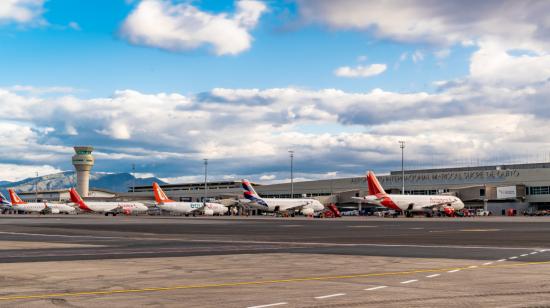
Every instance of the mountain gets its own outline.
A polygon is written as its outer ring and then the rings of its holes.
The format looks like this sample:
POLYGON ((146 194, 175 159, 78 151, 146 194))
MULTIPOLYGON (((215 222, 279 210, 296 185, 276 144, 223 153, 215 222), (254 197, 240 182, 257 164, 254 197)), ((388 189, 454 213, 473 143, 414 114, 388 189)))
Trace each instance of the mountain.
MULTIPOLYGON (((0 181, 0 190, 5 190, 8 188, 13 188, 17 191, 34 191, 37 184, 37 190, 52 190, 69 188, 76 185, 76 175, 74 171, 64 172, 32 178, 28 178, 17 182, 0 181)), ((127 192, 134 182, 134 175, 127 173, 108 173, 92 172, 90 175, 90 188, 104 189, 115 192, 127 192)), ((135 178, 135 186, 146 185, 152 185, 152 181, 161 184, 167 184, 154 176, 149 178, 135 178)))

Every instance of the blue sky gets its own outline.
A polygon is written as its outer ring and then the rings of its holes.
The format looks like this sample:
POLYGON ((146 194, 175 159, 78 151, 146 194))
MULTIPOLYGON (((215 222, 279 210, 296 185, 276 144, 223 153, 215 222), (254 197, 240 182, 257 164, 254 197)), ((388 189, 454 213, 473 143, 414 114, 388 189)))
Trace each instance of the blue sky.
POLYGON ((246 1, 106 0, 87 1, 55 0, 14 0, 12 5, 0 9, 0 102, 4 138, 15 138, 18 150, 37 154, 19 156, 7 153, 0 162, 5 167, 0 179, 13 180, 32 175, 31 169, 45 173, 70 169, 69 158, 72 144, 92 144, 98 148, 97 171, 127 171, 134 162, 143 174, 155 175, 174 181, 188 181, 200 178, 202 158, 209 157, 214 162, 213 177, 224 178, 248 177, 260 181, 286 181, 287 150, 296 149, 300 178, 309 179, 362 174, 368 169, 385 172, 400 166, 397 140, 408 140, 409 166, 451 166, 479 160, 489 163, 543 159, 547 141, 542 135, 521 130, 524 121, 545 123, 546 110, 540 100, 548 90, 549 66, 547 26, 544 22, 544 2, 534 1, 532 6, 517 6, 512 2, 492 1, 474 10, 464 10, 459 4, 415 1, 332 1, 246 1))

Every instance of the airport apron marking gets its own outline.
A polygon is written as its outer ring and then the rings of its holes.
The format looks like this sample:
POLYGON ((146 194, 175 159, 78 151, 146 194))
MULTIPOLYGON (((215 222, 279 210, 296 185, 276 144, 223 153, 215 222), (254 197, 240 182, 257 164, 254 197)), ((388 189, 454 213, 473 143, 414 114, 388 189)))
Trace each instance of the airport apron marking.
MULTIPOLYGON (((472 270, 467 267, 451 268, 427 269, 407 271, 378 273, 333 276, 315 277, 295 278, 272 280, 252 281, 212 284, 188 285, 165 287, 155 287, 135 289, 111 290, 56 293, 28 295, 22 295, 4 296, 0 297, 0 301, 8 301, 30 299, 43 299, 59 297, 76 297, 83 296, 108 295, 153 292, 193 289, 200 289, 243 286, 299 282, 312 281, 323 281, 375 277, 392 276, 407 275, 420 273, 441 272, 458 269, 461 270, 472 270)), ((540 262, 506 263, 497 265, 485 266, 481 266, 477 269, 484 268, 502 268, 535 265, 541 265, 550 264, 550 261, 544 261, 540 262)))

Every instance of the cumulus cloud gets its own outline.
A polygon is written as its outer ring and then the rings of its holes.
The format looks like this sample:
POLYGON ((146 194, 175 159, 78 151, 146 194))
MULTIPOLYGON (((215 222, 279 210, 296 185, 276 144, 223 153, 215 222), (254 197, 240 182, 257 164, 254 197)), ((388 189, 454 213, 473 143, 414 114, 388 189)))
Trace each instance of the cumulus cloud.
POLYGON ((469 44, 480 39, 494 39, 508 42, 512 46, 517 46, 544 51, 547 46, 550 33, 550 24, 547 19, 547 13, 550 9, 550 3, 546 1, 530 1, 498 0, 461 2, 429 0, 364 1, 350 0, 335 1, 325 0, 298 0, 299 11, 303 19, 310 22, 316 22, 324 24, 336 29, 356 29, 369 31, 380 37, 406 42, 427 42, 440 45, 469 44))
POLYGON ((261 16, 267 9, 266 5, 260 1, 246 0, 237 1, 235 12, 231 15, 226 13, 214 14, 203 11, 188 3, 174 3, 170 0, 142 0, 126 19, 121 29, 121 35, 133 44, 155 47, 172 51, 184 51, 199 48, 205 45, 211 47, 215 55, 232 55, 240 53, 250 48, 253 39, 250 33, 256 26, 261 16))
POLYGON ((25 179, 31 177, 35 177, 38 172, 39 176, 62 172, 62 170, 49 165, 30 165, 10 164, 0 163, 0 179, 4 181, 8 181, 13 182, 25 179))
POLYGON ((44 0, 2 0, 0 3, 0 23, 5 22, 13 22, 22 24, 29 23, 38 19, 41 15, 43 11, 44 0))
MULTIPOLYGON (((69 95, 54 97, 0 89, 0 138, 10 141, 10 147, 0 148, 1 163, 28 165, 46 164, 58 169, 69 169, 73 144, 96 144, 96 170, 111 171, 130 171, 131 165, 125 166, 120 162, 137 162, 140 166, 140 172, 158 175, 172 182, 201 180, 202 158, 209 158, 212 178, 226 179, 228 175, 266 181, 280 181, 288 176, 288 148, 295 149, 296 172, 303 178, 320 178, 335 170, 342 174, 361 174, 367 169, 388 170, 398 165, 400 155, 397 140, 407 140, 410 161, 428 162, 435 156, 449 166, 469 156, 489 160, 497 151, 513 157, 525 157, 525 151, 542 152, 550 145, 546 138, 550 131, 550 107, 545 103, 550 93, 550 81, 537 73, 520 83, 490 78, 474 70, 466 79, 437 82, 438 92, 397 93, 380 89, 356 93, 333 89, 310 90, 297 88, 237 89, 218 88, 194 95, 160 93, 148 94, 133 90, 116 91, 112 97, 84 99, 69 95)), ((538 57, 532 54, 517 57, 538 57)))
POLYGON ((365 66, 361 65, 354 67, 345 66, 337 68, 334 72, 335 75, 339 77, 348 77, 352 78, 367 77, 375 76, 380 74, 384 72, 387 68, 386 64, 370 64, 372 65, 365 66))

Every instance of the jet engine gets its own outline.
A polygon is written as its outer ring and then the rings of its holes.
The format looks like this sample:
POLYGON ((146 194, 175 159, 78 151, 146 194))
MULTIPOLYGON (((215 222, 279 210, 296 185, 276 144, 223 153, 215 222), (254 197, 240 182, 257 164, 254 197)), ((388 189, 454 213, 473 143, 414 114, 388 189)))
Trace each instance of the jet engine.
POLYGON ((213 216, 214 212, 212 209, 206 209, 208 208, 204 209, 204 215, 209 216, 213 216))
POLYGON ((306 209, 302 209, 302 211, 301 211, 303 215, 308 216, 313 215, 314 213, 314 209, 310 208, 304 208, 306 209))
POLYGON ((445 207, 444 210, 445 214, 450 217, 455 216, 455 209, 452 207, 445 207))

